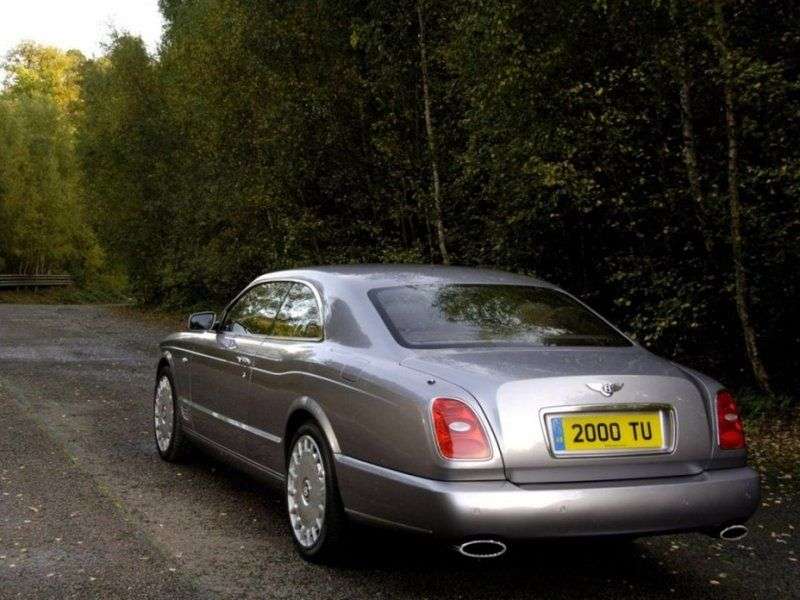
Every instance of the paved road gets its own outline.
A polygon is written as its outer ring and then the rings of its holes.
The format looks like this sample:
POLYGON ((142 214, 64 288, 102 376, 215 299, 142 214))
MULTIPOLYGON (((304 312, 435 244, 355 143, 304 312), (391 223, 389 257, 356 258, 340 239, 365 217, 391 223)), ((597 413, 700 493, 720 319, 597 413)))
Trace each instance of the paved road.
POLYGON ((796 494, 782 487, 768 495, 767 504, 751 523, 753 533, 742 543, 723 543, 698 535, 646 539, 624 547, 599 544, 535 545, 490 563, 467 562, 436 546, 382 532, 363 534, 360 551, 337 569, 307 565, 294 555, 278 494, 206 457, 176 468, 159 460, 152 446, 150 397, 157 340, 166 333, 159 325, 141 323, 103 307, 0 305, 0 598, 396 598, 600 598, 645 597, 777 598, 800 597, 799 511, 796 494))

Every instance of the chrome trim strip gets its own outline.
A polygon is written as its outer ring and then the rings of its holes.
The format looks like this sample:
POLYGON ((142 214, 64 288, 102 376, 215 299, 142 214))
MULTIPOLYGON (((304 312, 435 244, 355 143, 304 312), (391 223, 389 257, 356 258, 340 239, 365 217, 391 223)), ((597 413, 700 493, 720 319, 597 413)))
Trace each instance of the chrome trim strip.
MULTIPOLYGON (((337 385, 347 389, 362 393, 379 400, 384 401, 385 399, 369 392, 361 388, 349 384, 343 381, 318 375, 307 371, 292 370, 279 372, 253 366, 248 368, 253 371, 272 376, 302 375, 337 385)), ((175 350, 188 353, 197 356, 237 366, 242 366, 238 363, 192 350, 176 346, 164 346, 175 350)))
POLYGON ((345 512, 349 515, 353 517, 372 524, 385 527, 406 530, 412 532, 423 534, 431 534, 434 532, 429 529, 413 526, 400 522, 386 519, 351 509, 345 507, 345 512))
POLYGON ((261 472, 282 482, 285 482, 286 477, 285 475, 254 461, 216 442, 192 429, 187 427, 184 431, 191 437, 221 452, 231 456, 235 459, 247 464, 261 472))
POLYGON ((237 366, 241 366, 238 362, 207 354, 186 348, 175 346, 165 346, 165 348, 169 348, 175 351, 184 352, 193 355, 228 364, 237 366))
POLYGON ((186 404, 192 408, 206 414, 218 419, 232 426, 236 427, 274 443, 280 443, 283 439, 272 434, 230 418, 184 398, 181 402, 186 404))

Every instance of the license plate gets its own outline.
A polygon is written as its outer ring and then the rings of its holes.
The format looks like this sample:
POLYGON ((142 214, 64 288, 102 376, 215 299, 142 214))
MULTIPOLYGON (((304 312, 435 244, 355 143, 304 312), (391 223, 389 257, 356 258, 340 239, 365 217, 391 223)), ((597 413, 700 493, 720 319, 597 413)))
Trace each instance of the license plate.
POLYGON ((613 452, 657 451, 665 448, 662 413, 658 411, 636 412, 580 413, 554 416, 549 419, 554 454, 585 454, 613 452))

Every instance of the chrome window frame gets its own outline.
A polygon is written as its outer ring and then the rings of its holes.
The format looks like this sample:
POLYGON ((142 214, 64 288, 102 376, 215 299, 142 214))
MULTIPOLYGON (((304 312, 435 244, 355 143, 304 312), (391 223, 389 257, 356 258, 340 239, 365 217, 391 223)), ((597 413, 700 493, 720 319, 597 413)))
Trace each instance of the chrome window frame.
MULTIPOLYGON (((280 336, 264 334, 234 334, 234 335, 251 338, 274 341, 286 341, 319 343, 325 340, 325 320, 324 305, 320 294, 316 286, 309 282, 304 280, 291 278, 281 278, 279 279, 263 279, 254 281, 239 293, 228 304, 223 311, 219 326, 221 327, 227 317, 230 310, 246 293, 258 286, 262 285, 280 283, 299 284, 309 288, 314 296, 316 302, 320 320, 320 328, 321 332, 319 337, 298 337, 280 336)), ((277 311, 275 317, 280 313, 288 296, 289 292, 288 289, 277 311)), ((216 333, 229 334, 233 333, 220 330, 216 333)))

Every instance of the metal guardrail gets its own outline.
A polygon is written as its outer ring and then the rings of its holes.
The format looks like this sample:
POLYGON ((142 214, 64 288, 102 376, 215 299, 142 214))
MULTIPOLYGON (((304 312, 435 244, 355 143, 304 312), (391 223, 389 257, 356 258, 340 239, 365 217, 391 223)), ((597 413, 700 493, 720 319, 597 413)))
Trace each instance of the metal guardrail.
POLYGON ((72 277, 67 274, 43 274, 35 275, 13 274, 0 274, 0 289, 5 288, 44 287, 67 286, 74 284, 72 277))

